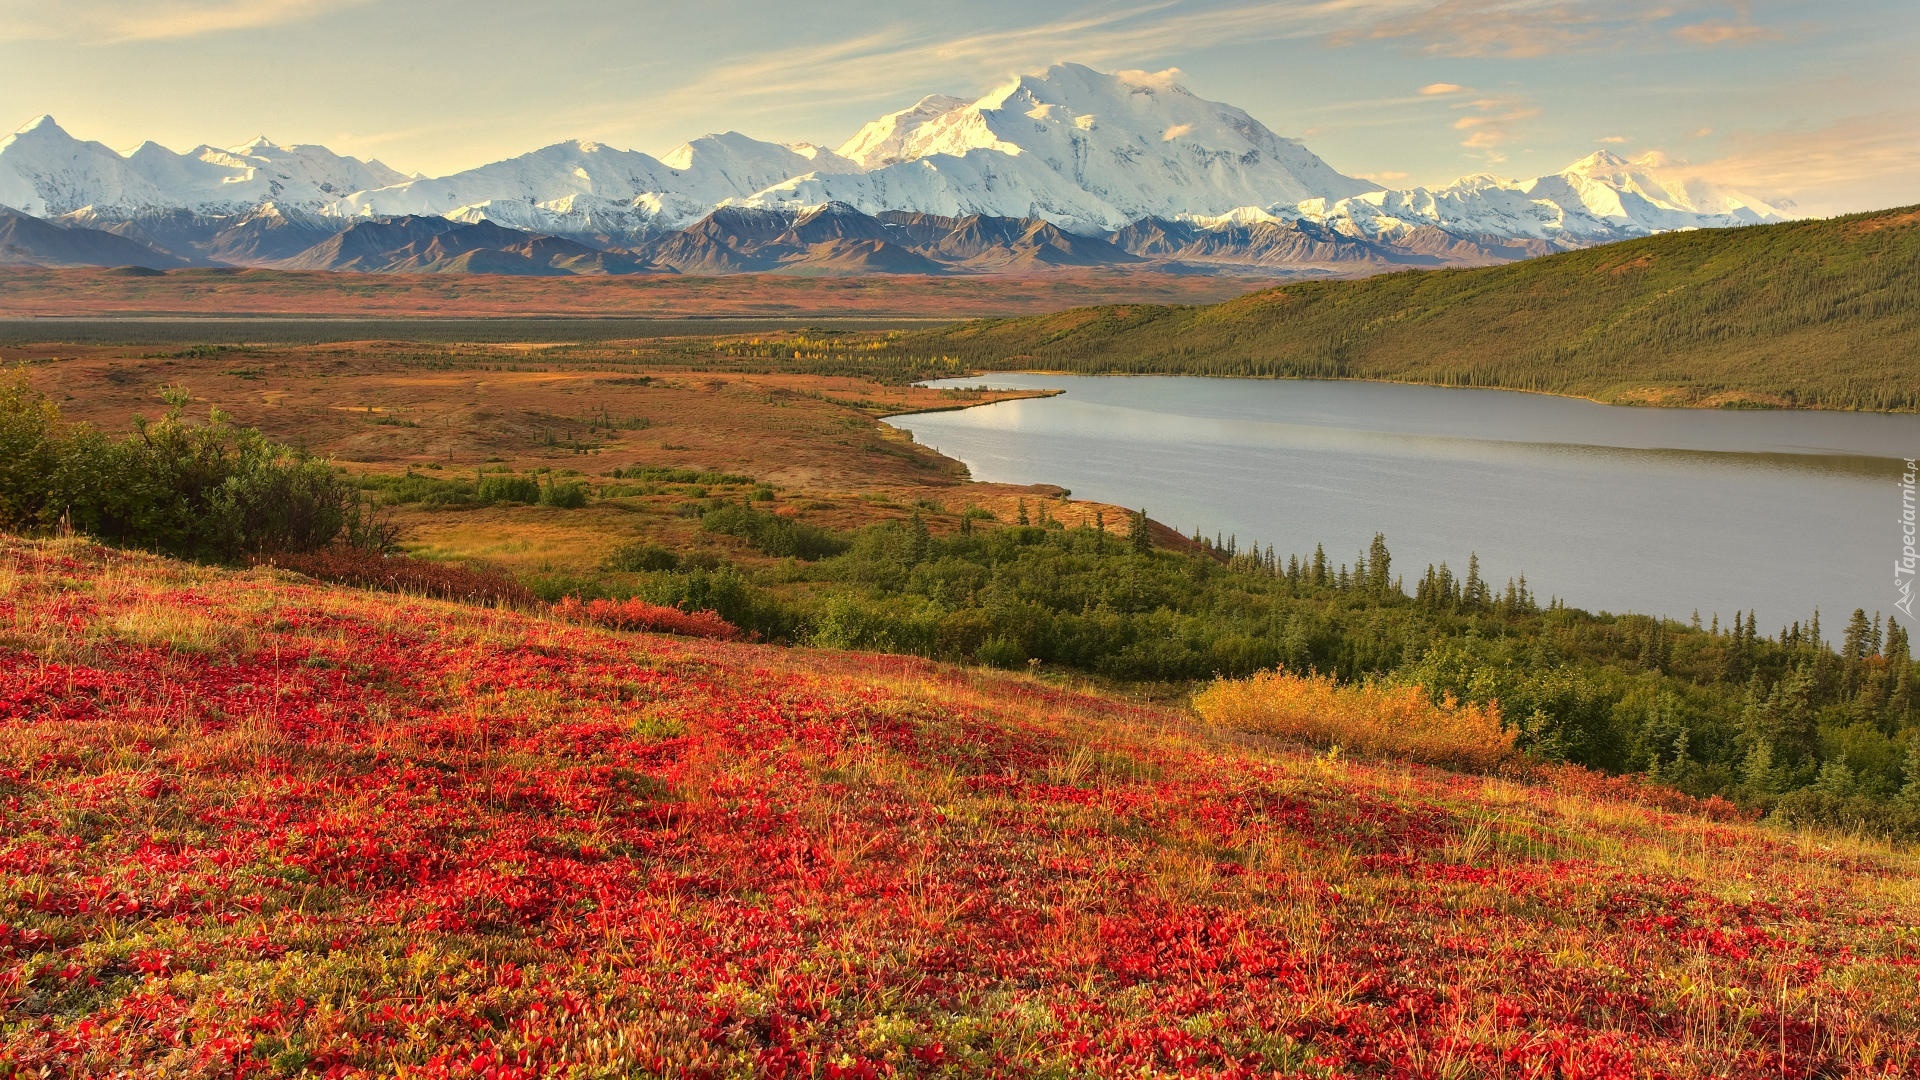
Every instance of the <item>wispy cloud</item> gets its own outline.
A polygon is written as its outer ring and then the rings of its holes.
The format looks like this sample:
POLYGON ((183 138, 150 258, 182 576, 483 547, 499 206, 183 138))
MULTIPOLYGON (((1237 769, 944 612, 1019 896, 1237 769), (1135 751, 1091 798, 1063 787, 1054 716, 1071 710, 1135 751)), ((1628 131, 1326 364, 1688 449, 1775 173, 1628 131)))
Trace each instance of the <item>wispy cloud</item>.
POLYGON ((1466 92, 1468 88, 1458 84, 1440 82, 1426 85, 1419 90, 1419 94, 1426 96, 1443 96, 1459 94, 1466 92))
POLYGON ((1442 0, 1405 15, 1334 35, 1336 44, 1356 44, 1361 41, 1404 40, 1423 53, 1440 56, 1528 58, 1611 46, 1671 14, 1669 9, 1558 0, 1442 0))
POLYGON ((1663 3, 1621 4, 1608 0, 1435 0, 1414 10, 1331 34, 1335 44, 1356 44, 1362 41, 1403 41, 1420 52, 1435 56, 1489 58, 1527 58, 1644 46, 1675 19, 1692 18, 1701 20, 1665 30, 1673 40, 1696 46, 1737 45, 1780 39, 1780 31, 1750 22, 1745 4, 1711 0, 1667 0, 1663 3))
POLYGON ((1610 135, 1599 138, 1597 141, 1602 144, 1611 145, 1620 145, 1625 144, 1631 141, 1630 137, 1618 135, 1610 135))
POLYGON ((1460 144, 1464 148, 1477 152, 1490 164, 1499 164, 1508 160, 1504 148, 1518 137, 1516 126, 1541 114, 1541 110, 1529 101, 1515 96, 1481 97, 1453 107, 1466 111, 1453 122, 1453 128, 1465 135, 1460 144))
MULTIPOLYGON (((727 58, 649 102, 656 115, 707 114, 717 99, 732 102, 736 113, 770 115, 794 111, 800 101, 816 104, 823 99, 895 99, 915 92, 976 90, 981 83, 1067 59, 1098 67, 1131 66, 1153 58, 1226 44, 1323 37, 1346 28, 1428 6, 1433 0, 1267 0, 1206 8, 1169 0, 1125 6, 1105 5, 1069 16, 984 32, 942 35, 919 23, 893 23, 852 38, 812 45, 791 45, 727 58), (929 75, 938 75, 943 83, 929 86, 929 75)), ((618 119, 626 105, 578 109, 571 118, 576 124, 618 119)))
POLYGON ((1673 37, 1685 43, 1701 46, 1742 45, 1781 40, 1784 36, 1779 30, 1742 21, 1715 20, 1675 27, 1671 32, 1673 37))
POLYGON ((39 0, 0 0, 0 41, 68 40, 92 44, 105 44, 186 39, 227 32, 266 28, 305 21, 320 16, 370 3, 376 0, 159 0, 150 3, 137 0, 100 0, 49 5, 39 0))

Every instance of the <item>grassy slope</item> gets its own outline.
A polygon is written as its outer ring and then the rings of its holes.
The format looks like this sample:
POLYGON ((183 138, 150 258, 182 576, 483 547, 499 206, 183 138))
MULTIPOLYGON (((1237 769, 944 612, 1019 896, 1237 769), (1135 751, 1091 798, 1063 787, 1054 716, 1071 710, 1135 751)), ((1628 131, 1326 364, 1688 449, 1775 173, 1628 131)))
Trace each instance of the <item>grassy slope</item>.
POLYGON ((224 573, 65 542, 0 544, 0 1074, 221 1076, 314 1073, 436 1076, 945 1075, 1920 1075, 1920 1019, 1911 1011, 1920 909, 1912 859, 1542 788, 1235 744, 1172 714, 1011 677, 885 658, 729 646, 589 630, 528 616, 322 588, 273 572, 224 573))
POLYGON ((969 324, 907 336, 900 345, 907 353, 948 355, 985 368, 1030 366, 1075 371, 1361 378, 1546 391, 1611 401, 1704 405, 1749 404, 1908 410, 1920 408, 1912 358, 1920 353, 1920 209, 1908 208, 1843 218, 1739 229, 1670 234, 1485 269, 1401 273, 1362 280, 1286 286, 1207 307, 1109 307, 969 324))

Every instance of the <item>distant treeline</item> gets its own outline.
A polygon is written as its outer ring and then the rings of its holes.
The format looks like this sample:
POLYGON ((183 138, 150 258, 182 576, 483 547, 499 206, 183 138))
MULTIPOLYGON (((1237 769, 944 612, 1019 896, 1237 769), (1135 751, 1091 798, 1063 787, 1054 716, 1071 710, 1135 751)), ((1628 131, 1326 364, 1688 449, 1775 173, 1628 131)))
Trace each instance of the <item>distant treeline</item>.
POLYGON ((860 373, 895 380, 1025 368, 1067 372, 1366 379, 1549 392, 1616 402, 1910 411, 1920 409, 1913 357, 1920 356, 1920 207, 1847 217, 1735 229, 1672 233, 1482 269, 1401 272, 1359 280, 1291 284, 1211 306, 1111 306, 894 334, 887 349, 875 350, 867 340, 823 335, 787 360, 804 370, 860 373))

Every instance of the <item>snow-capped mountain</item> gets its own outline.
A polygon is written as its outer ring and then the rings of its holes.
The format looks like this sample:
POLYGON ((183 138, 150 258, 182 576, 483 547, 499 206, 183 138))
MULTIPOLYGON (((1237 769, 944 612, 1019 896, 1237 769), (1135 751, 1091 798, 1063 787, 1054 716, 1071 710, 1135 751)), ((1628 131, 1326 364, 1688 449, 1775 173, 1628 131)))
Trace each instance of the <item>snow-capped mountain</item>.
POLYGON ((1238 207, 1348 197, 1378 186, 1338 173, 1299 142, 1276 135, 1240 109, 1200 98, 1175 81, 1176 72, 1104 74, 1077 64, 1058 64, 1041 73, 1018 77, 971 104, 951 105, 953 99, 931 98, 871 123, 842 148, 844 156, 870 165, 865 173, 803 175, 754 195, 751 205, 797 208, 838 200, 872 213, 890 209, 950 215, 976 214, 1043 218, 1073 231, 1115 230, 1143 217, 1224 213, 1238 207))
POLYGON ((932 120, 969 105, 965 99, 944 95, 929 95, 907 108, 887 114, 869 123, 839 147, 837 152, 842 158, 853 162, 862 170, 894 164, 910 157, 906 147, 908 137, 932 120))
POLYGON ((41 116, 0 142, 0 204, 38 216, 54 216, 91 208, 98 215, 131 216, 152 211, 187 210, 199 213, 242 213, 269 201, 300 209, 319 209, 354 191, 401 182, 407 177, 379 163, 344 157, 315 145, 278 145, 262 137, 243 146, 225 149, 203 145, 181 155, 148 141, 125 156, 98 142, 75 140, 49 116, 41 116))
POLYGON ((171 208, 179 205, 135 169, 131 162, 102 143, 74 139, 49 116, 42 115, 0 142, 0 203, 33 216, 44 217, 67 213, 92 205, 111 205, 128 209, 171 208))
POLYGON ((1322 221, 1350 235, 1393 240, 1430 225, 1461 235, 1543 239, 1570 246, 1680 229, 1735 226, 1783 220, 1785 214, 1773 206, 1728 192, 1673 170, 1658 153, 1630 161, 1602 150, 1554 174, 1527 180, 1509 180, 1482 174, 1465 177, 1444 188, 1370 192, 1336 201, 1312 200, 1289 207, 1273 206, 1265 212, 1278 219, 1322 221))
POLYGON ((406 181, 407 177, 381 163, 340 156, 319 145, 279 145, 262 136, 242 146, 225 149, 202 145, 184 154, 175 154, 149 141, 128 156, 129 164, 153 185, 187 208, 202 212, 221 210, 244 211, 268 202, 299 210, 317 210, 350 193, 406 181))
POLYGON ((642 236, 661 228, 683 226, 709 213, 716 205, 743 198, 793 176, 822 169, 857 171, 856 165, 823 148, 807 144, 785 145, 765 142, 732 132, 705 135, 658 157, 584 141, 560 143, 514 158, 436 179, 419 179, 350 195, 332 202, 330 213, 347 218, 399 215, 434 215, 465 221, 489 221, 515 228, 579 235, 642 236))
MULTIPOLYGON (((873 220, 869 232, 889 215, 1006 222, 1020 236, 1036 221, 1079 237, 1112 239, 1130 257, 1199 259, 1210 267, 1231 265, 1237 250, 1246 266, 1329 268, 1351 255, 1355 266, 1496 260, 1663 231, 1780 221, 1781 209, 1701 181, 1655 154, 1630 161, 1603 150, 1550 175, 1525 180, 1473 175, 1442 187, 1393 190, 1340 173, 1297 141, 1276 134, 1239 108, 1198 97, 1179 84, 1177 71, 1101 73, 1077 64, 1060 64, 1004 83, 976 101, 935 94, 865 125, 837 148, 764 142, 730 130, 697 138, 657 157, 577 139, 439 178, 412 176, 313 146, 256 141, 226 150, 204 145, 180 154, 150 142, 126 154, 72 137, 45 116, 0 141, 0 205, 68 227, 102 229, 192 262, 269 264, 359 222, 424 218, 493 226, 635 253, 684 232, 693 237, 659 248, 664 266, 747 266, 739 252, 768 238, 732 234, 830 207, 873 220)), ((840 253, 831 260, 846 265, 919 265, 885 252, 840 253)), ((894 242, 877 235, 833 238, 836 245, 894 242)))

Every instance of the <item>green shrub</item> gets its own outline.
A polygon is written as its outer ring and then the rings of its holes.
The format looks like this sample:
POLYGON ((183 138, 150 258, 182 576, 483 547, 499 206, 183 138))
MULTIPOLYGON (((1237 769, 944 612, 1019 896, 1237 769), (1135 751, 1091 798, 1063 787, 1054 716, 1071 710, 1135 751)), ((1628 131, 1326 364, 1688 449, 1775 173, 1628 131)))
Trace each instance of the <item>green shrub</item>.
POLYGON ((561 483, 550 483, 541 493, 539 501, 544 505, 560 508, 573 509, 584 507, 588 501, 587 487, 584 483, 576 481, 561 483))
POLYGON ((606 569, 613 572, 630 573, 674 570, 680 566, 681 559, 674 551, 659 545, 642 541, 636 541, 617 548, 609 555, 605 563, 606 569))
POLYGON ((205 423, 193 424, 184 417, 185 392, 167 388, 168 413, 159 421, 136 420, 132 434, 116 441, 87 426, 64 424, 55 405, 17 379, 0 388, 0 528, 33 532, 65 525, 106 542, 192 559, 231 561, 267 552, 309 551, 337 543, 382 550, 393 546, 393 531, 374 514, 362 493, 327 463, 272 442, 256 429, 235 426, 216 409, 205 423))
POLYGON ((496 474, 483 477, 478 484, 476 496, 478 501, 485 504, 506 503, 535 504, 541 501, 542 492, 538 479, 509 474, 496 474))
POLYGON ((824 529, 777 514, 760 511, 744 505, 728 503, 708 509, 701 516, 701 525, 705 531, 741 537, 763 553, 772 556, 815 560, 839 554, 847 549, 847 541, 824 529))

